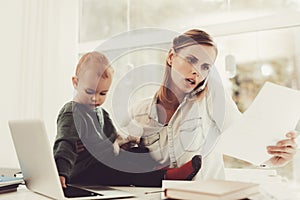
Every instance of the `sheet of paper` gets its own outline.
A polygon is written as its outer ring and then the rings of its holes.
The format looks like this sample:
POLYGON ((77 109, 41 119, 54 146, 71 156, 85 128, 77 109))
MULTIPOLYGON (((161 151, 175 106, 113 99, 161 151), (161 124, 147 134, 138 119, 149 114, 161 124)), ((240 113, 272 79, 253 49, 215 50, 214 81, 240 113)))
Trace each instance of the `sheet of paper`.
POLYGON ((271 158, 271 155, 267 153, 266 147, 269 145, 275 145, 278 140, 285 139, 285 134, 290 131, 295 129, 297 123, 300 118, 300 91, 295 90, 281 86, 272 83, 266 82, 253 102, 247 110, 243 113, 242 117, 226 130, 224 132, 216 147, 218 151, 224 154, 238 158, 249 162, 255 165, 259 165, 271 158))

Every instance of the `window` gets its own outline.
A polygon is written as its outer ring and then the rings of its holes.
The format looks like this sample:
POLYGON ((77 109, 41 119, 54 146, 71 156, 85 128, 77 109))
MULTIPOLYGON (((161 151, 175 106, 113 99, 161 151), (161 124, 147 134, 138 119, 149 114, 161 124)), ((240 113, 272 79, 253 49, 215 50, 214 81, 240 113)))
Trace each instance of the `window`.
MULTIPOLYGON (((245 110, 252 101, 263 82, 270 81, 293 88, 300 88, 300 50, 300 43, 299 32, 300 20, 299 13, 294 16, 291 14, 300 10, 300 2, 296 0, 279 0, 275 1, 263 0, 246 1, 234 0, 169 0, 159 1, 139 0, 116 0, 112 1, 96 0, 81 0, 79 35, 79 54, 92 50, 112 37, 133 30, 150 27, 177 32, 182 32, 191 28, 206 28, 215 38, 219 47, 219 53, 216 65, 222 74, 224 70, 226 55, 231 54, 235 55, 237 67, 237 75, 231 79, 225 78, 228 88, 232 89, 234 98, 241 111, 245 110)), ((124 80, 124 75, 130 70, 146 65, 157 65, 164 66, 166 53, 170 46, 171 39, 159 44, 163 50, 152 48, 144 48, 142 44, 137 51, 129 51, 138 46, 124 46, 129 49, 112 62, 116 72, 112 89, 124 80)), ((137 98, 151 95, 156 90, 157 84, 144 86, 144 88, 131 86, 133 90, 131 96, 133 100, 127 103, 131 104, 137 98)), ((290 170, 291 164, 283 169, 283 176, 291 176, 290 170)), ((227 166, 236 166, 236 161, 228 160, 227 166)), ((115 53, 122 50, 114 47, 110 52, 115 53)), ((110 102, 113 94, 109 95, 107 102, 110 102)), ((140 77, 148 77, 150 74, 144 74, 140 77)), ((110 111, 112 105, 105 105, 110 111)), ((247 166, 238 162, 237 166, 247 166)))

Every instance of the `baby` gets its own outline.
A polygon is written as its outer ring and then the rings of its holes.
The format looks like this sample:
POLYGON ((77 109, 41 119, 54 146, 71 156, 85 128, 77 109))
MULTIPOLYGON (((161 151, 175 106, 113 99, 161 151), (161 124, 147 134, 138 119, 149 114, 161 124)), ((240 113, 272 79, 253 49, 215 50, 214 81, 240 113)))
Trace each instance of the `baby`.
MULTIPOLYGON (((98 52, 89 52, 82 56, 77 66, 75 74, 72 78, 72 82, 76 93, 72 101, 65 104, 59 113, 57 121, 57 134, 54 146, 54 156, 59 174, 62 187, 66 188, 68 183, 94 184, 109 185, 126 185, 149 186, 160 186, 163 179, 176 179, 184 180, 191 179, 200 169, 201 158, 197 156, 192 160, 179 168, 165 169, 159 169, 144 173, 131 173, 115 169, 102 161, 108 158, 113 163, 117 165, 128 165, 127 168, 135 167, 146 162, 134 157, 128 159, 119 147, 123 145, 129 147, 128 143, 139 143, 139 139, 133 137, 125 138, 119 136, 107 112, 100 106, 104 103, 112 81, 113 73, 113 69, 104 55, 98 52)), ((148 159, 152 162, 150 155, 148 159)), ((128 149, 132 152, 136 150, 128 149)), ((137 152, 141 151, 138 148, 137 152)))

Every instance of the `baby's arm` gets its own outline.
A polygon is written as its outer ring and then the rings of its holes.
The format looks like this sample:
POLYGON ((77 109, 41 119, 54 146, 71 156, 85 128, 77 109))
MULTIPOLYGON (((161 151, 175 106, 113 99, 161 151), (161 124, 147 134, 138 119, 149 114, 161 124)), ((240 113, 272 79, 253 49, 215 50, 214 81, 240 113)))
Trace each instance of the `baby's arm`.
POLYGON ((79 139, 78 134, 76 134, 76 128, 74 124, 73 115, 70 108, 67 107, 67 108, 61 111, 58 117, 57 122, 57 133, 56 138, 53 149, 54 156, 60 179, 62 185, 64 188, 66 183, 70 177, 72 169, 77 158, 78 154, 76 151, 76 143, 79 139))

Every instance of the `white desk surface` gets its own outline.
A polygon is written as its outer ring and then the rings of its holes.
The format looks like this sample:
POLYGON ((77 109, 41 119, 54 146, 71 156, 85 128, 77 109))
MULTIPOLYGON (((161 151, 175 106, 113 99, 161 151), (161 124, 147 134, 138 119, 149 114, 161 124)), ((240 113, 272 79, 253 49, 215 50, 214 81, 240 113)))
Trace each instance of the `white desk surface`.
MULTIPOLYGON (((275 195, 270 195, 270 193, 266 194, 259 194, 254 196, 249 199, 254 200, 300 200, 300 187, 296 186, 291 183, 291 184, 283 186, 281 185, 277 185, 275 186, 269 185, 270 187, 274 187, 273 190, 274 192, 276 189, 276 193, 273 194, 275 195)), ((48 200, 51 198, 46 197, 30 191, 23 185, 19 185, 17 192, 12 192, 8 193, 0 194, 0 200, 48 200)), ((146 190, 148 192, 153 191, 157 191, 161 190, 161 188, 157 188, 135 187, 114 187, 114 188, 122 190, 128 191, 131 193, 136 194, 136 197, 130 198, 126 198, 123 200, 127 199, 130 200, 160 200, 161 198, 161 193, 145 194, 146 190)), ((265 187, 263 191, 267 191, 265 189, 265 187)))
MULTIPOLYGON (((272 170, 250 169, 225 169, 227 179, 232 180, 242 181, 253 182, 259 183, 261 190, 264 195, 259 195, 256 197, 250 199, 257 200, 300 200, 300 182, 296 183, 291 181, 284 181, 280 176, 276 176, 276 171, 272 170)), ((20 185, 17 192, 15 192, 0 194, 0 200, 49 200, 49 198, 32 192, 27 189, 24 185, 20 185)), ((157 200, 161 199, 161 193, 145 194, 145 192, 158 191, 162 188, 138 187, 114 187, 114 188, 127 191, 137 195, 133 198, 125 198, 131 200, 157 200)))
MULTIPOLYGON (((18 188, 17 192, 12 192, 0 194, 0 200, 47 200, 52 199, 33 192, 27 189, 25 185, 20 185, 18 188)), ((144 194, 147 190, 148 192, 153 191, 157 191, 162 189, 160 188, 155 188, 135 187, 112 187, 114 188, 127 191, 131 193, 136 194, 136 197, 130 198, 124 198, 127 200, 160 200, 161 194, 162 193, 144 194)))

